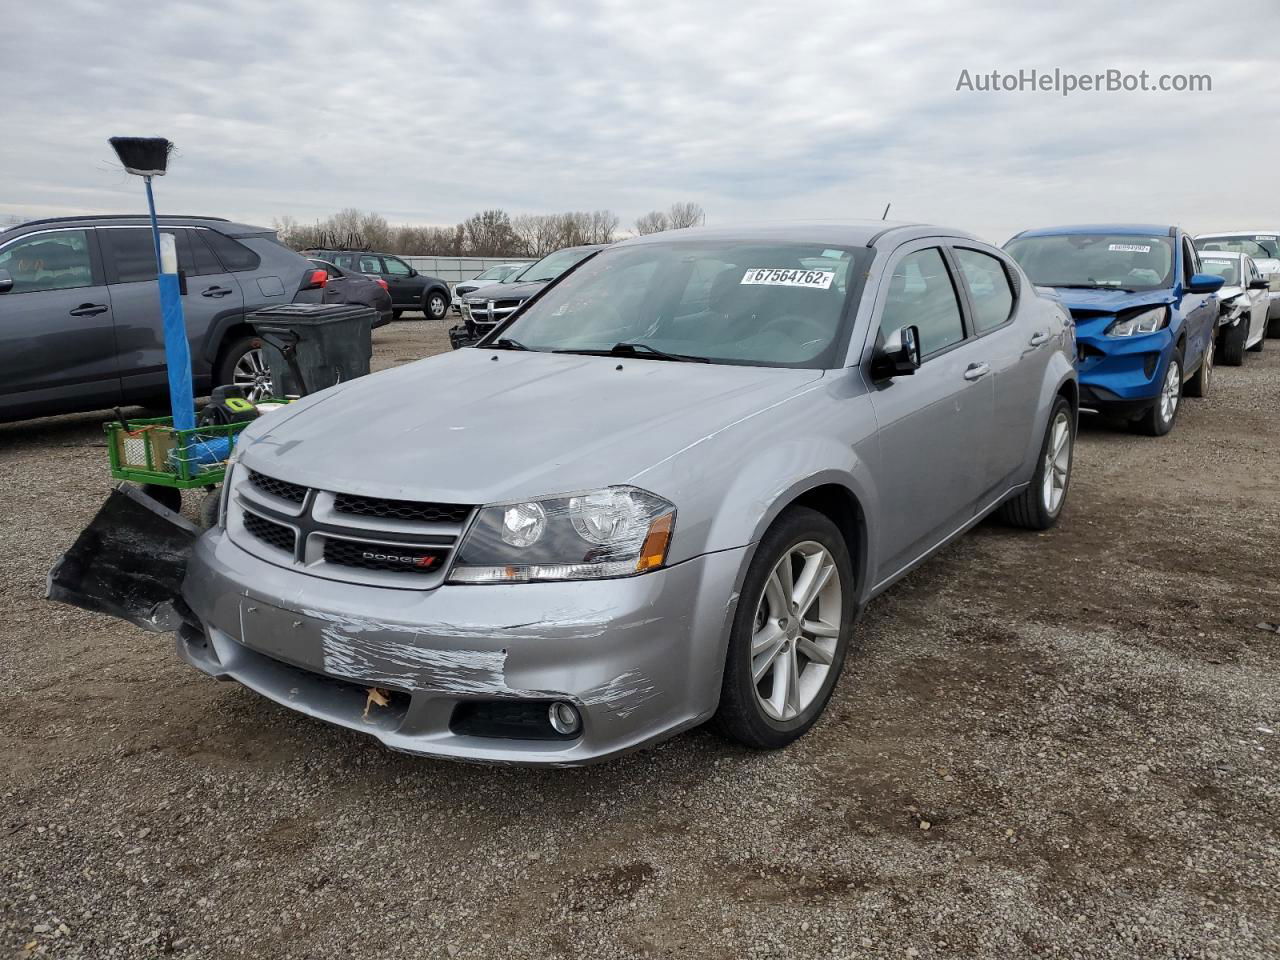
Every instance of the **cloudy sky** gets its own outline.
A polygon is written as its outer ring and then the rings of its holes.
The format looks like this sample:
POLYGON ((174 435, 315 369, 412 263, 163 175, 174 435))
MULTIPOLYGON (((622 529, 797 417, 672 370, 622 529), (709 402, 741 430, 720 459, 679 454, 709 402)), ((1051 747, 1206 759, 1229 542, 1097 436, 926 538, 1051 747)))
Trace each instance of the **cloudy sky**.
POLYGON ((112 134, 164 135, 180 151, 158 194, 164 210, 266 222, 285 213, 306 221, 348 206, 377 211, 393 222, 448 224, 495 205, 513 213, 610 208, 628 224, 644 211, 685 199, 701 202, 711 222, 879 216, 890 200, 893 216, 969 228, 998 243, 1027 225, 1105 220, 1175 221, 1195 231, 1280 221, 1280 3, 1082 2, 1031 12, 1026 4, 835 0, 825 4, 628 0, 609 2, 279 2, 256 0, 156 4, 47 0, 9 6, 0 35, 4 133, 0 140, 0 223, 5 217, 139 210, 140 185, 117 168, 105 139, 112 134), (1212 92, 957 92, 960 75, 1030 70, 1211 75, 1212 92))

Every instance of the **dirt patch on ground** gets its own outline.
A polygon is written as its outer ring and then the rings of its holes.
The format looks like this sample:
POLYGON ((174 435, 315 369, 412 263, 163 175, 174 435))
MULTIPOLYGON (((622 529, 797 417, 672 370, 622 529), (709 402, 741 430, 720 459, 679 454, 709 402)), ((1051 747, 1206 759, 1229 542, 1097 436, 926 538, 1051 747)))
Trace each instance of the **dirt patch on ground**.
MULTIPOLYGON (((617 763, 576 771, 517 770, 438 763, 392 754, 368 739, 303 718, 235 686, 207 680, 176 661, 167 639, 42 600, 46 571, 95 511, 109 488, 99 414, 0 426, 0 769, 0 950, 70 957, 630 957, 1275 957, 1280 939, 1280 785, 1280 635, 1254 626, 1280 620, 1280 343, 1239 369, 1220 369, 1212 399, 1187 401, 1174 434, 1155 441, 1103 423, 1084 428, 1067 514, 1057 529, 1039 536, 984 523, 873 604, 827 717, 806 739, 780 754, 747 753, 699 730, 617 763)), ((407 320, 375 332, 375 367, 391 366, 447 348, 443 323, 407 320)))

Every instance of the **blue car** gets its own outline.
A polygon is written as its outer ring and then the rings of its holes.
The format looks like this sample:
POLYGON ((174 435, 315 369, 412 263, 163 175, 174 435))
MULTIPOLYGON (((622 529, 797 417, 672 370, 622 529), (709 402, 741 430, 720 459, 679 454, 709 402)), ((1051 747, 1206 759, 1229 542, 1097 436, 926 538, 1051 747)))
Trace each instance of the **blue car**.
POLYGON ((1216 327, 1220 310, 1217 293, 1224 279, 1203 272, 1191 237, 1176 226, 1128 225, 1070 226, 1023 231, 1004 245, 1037 286, 1053 288, 1076 322, 1081 408, 1129 420, 1142 432, 1158 437, 1169 432, 1175 423, 1181 396, 1206 396, 1211 383, 1216 327))

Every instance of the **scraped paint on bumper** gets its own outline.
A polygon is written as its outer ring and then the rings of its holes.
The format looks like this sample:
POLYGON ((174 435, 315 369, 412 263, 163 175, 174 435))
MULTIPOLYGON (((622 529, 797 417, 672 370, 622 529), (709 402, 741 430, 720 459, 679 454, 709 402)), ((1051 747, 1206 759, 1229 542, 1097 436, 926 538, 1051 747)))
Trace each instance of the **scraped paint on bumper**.
POLYGON ((389 589, 320 579, 272 565, 238 548, 220 531, 211 531, 197 543, 182 593, 202 625, 182 630, 176 645, 182 658, 212 676, 234 680, 288 707, 329 722, 373 735, 393 749, 433 756, 494 762, 570 765, 593 762, 634 749, 699 723, 714 711, 746 547, 702 556, 659 572, 631 578, 559 583, 446 586, 427 591, 389 589), (582 735, 572 740, 503 739, 454 733, 450 722, 459 703, 474 701, 570 701, 583 717, 582 735), (390 704, 366 709, 369 686, 391 692, 390 704))

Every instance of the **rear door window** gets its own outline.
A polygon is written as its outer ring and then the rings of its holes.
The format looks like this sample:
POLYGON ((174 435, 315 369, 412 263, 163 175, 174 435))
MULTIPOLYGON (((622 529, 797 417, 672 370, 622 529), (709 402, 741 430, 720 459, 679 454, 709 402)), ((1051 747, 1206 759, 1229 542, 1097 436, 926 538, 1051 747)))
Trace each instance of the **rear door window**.
MULTIPOLYGON (((113 227, 99 229, 99 236, 106 265, 108 283, 126 283, 156 280, 158 271, 153 237, 150 229, 141 227, 118 228, 113 227)), ((186 259, 184 246, 178 235, 181 231, 171 228, 162 228, 161 232, 175 237, 175 244, 179 253, 179 269, 187 269, 191 264, 182 262, 186 259)))
POLYGON ((360 256, 358 270, 363 273, 373 274, 377 275, 383 272, 382 264, 380 258, 375 256, 360 256))
POLYGON ((956 247, 953 251, 969 292, 974 314, 973 318, 974 326, 979 334, 988 332, 1004 324, 1012 315, 1014 296, 1004 265, 999 259, 976 250, 956 247))

